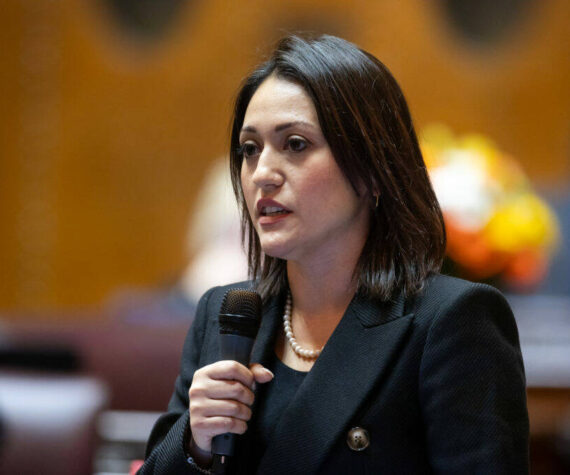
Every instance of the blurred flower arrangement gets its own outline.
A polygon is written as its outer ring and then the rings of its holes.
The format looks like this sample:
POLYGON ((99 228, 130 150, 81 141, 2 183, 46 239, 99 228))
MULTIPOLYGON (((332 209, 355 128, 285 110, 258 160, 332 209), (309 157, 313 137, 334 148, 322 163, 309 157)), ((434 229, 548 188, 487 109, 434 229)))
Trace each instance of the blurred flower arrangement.
POLYGON ((431 125, 423 130, 419 141, 433 186, 443 211, 447 233, 447 261, 444 267, 447 272, 473 280, 489 281, 501 287, 517 291, 529 291, 536 287, 546 274, 549 259, 556 249, 559 239, 559 226, 555 216, 546 203, 534 193, 528 180, 515 160, 504 153, 487 137, 474 134, 456 136, 444 125, 431 125))

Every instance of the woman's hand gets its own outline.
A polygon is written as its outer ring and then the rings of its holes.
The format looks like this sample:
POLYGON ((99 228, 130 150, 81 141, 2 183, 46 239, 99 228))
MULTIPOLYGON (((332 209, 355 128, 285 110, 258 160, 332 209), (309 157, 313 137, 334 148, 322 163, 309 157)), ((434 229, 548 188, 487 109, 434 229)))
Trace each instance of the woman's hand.
POLYGON ((243 435, 247 428, 247 422, 251 417, 251 406, 254 400, 254 383, 264 383, 273 379, 273 374, 261 365, 256 363, 251 365, 249 369, 235 361, 225 360, 203 367, 195 372, 189 392, 189 400, 190 425, 192 436, 192 444, 201 451, 208 453, 211 451, 211 441, 214 436, 229 432, 243 435))

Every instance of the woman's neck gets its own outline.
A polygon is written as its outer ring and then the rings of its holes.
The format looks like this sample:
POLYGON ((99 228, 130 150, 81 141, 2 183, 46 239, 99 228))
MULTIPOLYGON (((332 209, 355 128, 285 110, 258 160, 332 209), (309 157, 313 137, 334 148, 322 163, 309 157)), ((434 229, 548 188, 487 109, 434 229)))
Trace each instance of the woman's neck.
MULTIPOLYGON (((287 266, 290 289, 292 296, 292 325, 296 340, 303 348, 316 350, 323 347, 340 321, 354 295, 356 288, 352 270, 355 266, 341 267, 335 270, 330 265, 326 269, 306 266, 299 266, 294 262, 288 261, 287 266)), ((295 354, 288 342, 283 332, 279 333, 275 348, 277 356, 287 365, 300 371, 309 371, 316 360, 302 358, 295 354)))
MULTIPOLYGON (((316 253, 298 260, 291 259, 287 261, 287 274, 292 301, 291 323, 296 342, 304 349, 318 349, 324 346, 341 320, 357 289, 357 282, 355 278, 355 269, 364 244, 364 237, 360 236, 357 240, 344 242, 342 248, 337 247, 329 252, 322 248, 316 253)), ((285 364, 301 371, 309 371, 316 360, 305 359, 297 356, 288 343, 284 333, 280 332, 276 345, 276 353, 285 364)))
POLYGON ((320 319, 324 316, 332 317, 336 315, 339 320, 356 292, 357 285, 354 275, 354 269, 356 265, 356 259, 338 259, 334 262, 329 262, 319 265, 302 265, 288 260, 287 267, 289 286, 292 296, 295 313, 309 320, 320 319))

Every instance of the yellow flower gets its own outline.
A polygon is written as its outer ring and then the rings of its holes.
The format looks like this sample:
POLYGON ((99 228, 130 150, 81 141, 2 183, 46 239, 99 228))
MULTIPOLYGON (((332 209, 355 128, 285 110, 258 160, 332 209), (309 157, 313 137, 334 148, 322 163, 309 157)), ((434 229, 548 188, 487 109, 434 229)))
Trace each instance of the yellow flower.
POLYGON ((489 221, 484 231, 486 237, 491 245, 498 250, 514 253, 530 248, 543 249, 548 253, 554 250, 559 239, 557 220, 546 204, 538 197, 527 191, 521 194, 512 195, 501 203, 489 221))

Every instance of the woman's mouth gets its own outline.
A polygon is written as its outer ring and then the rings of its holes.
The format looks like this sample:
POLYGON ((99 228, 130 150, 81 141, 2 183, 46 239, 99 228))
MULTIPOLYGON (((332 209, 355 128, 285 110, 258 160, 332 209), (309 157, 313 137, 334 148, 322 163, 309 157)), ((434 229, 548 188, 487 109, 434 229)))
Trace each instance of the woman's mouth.
POLYGON ((256 207, 257 209, 258 223, 261 225, 273 225, 284 219, 293 212, 280 203, 272 199, 266 198, 261 198, 257 203, 256 207))
POLYGON ((269 207, 262 207, 260 214, 262 216, 274 216, 291 213, 289 211, 279 207, 271 206, 267 206, 269 207))
POLYGON ((276 206, 275 203, 271 203, 271 205, 261 206, 259 208, 259 216, 258 220, 259 224, 263 226, 273 225, 285 219, 288 215, 292 213, 291 211, 285 208, 280 206, 276 206))

